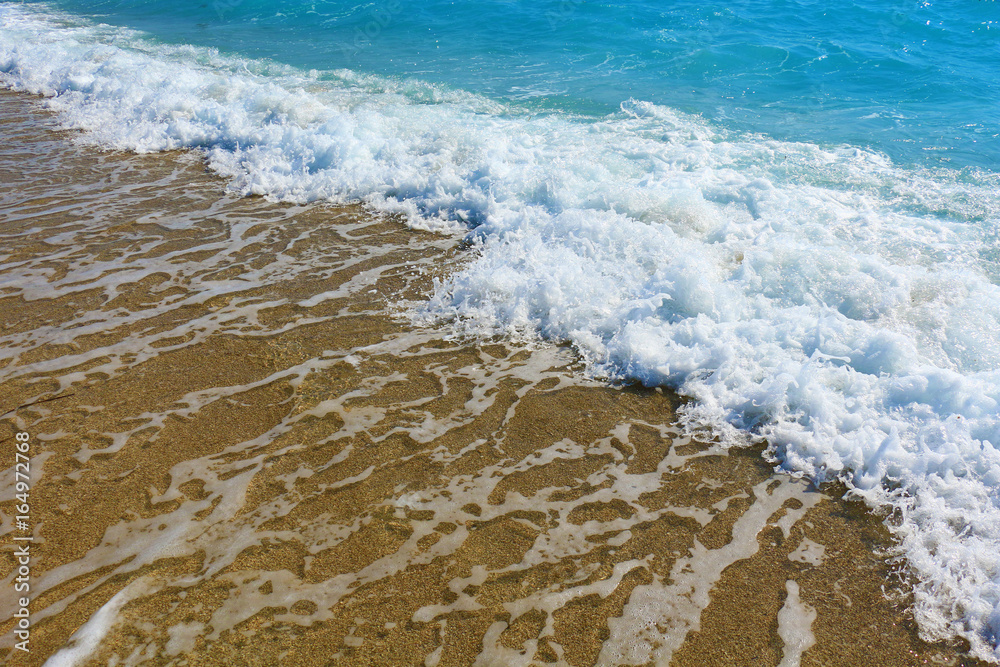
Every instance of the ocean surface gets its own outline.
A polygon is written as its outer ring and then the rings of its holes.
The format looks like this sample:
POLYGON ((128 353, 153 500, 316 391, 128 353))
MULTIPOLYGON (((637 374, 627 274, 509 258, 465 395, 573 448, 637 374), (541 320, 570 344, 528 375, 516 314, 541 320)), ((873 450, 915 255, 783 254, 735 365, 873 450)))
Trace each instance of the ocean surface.
POLYGON ((916 619, 927 638, 965 637, 977 656, 1000 663, 1000 25, 1000 7, 991 2, 734 2, 716 6, 690 2, 613 2, 505 0, 353 3, 216 0, 205 2, 74 2, 0 4, 0 85, 46 96, 46 104, 87 143, 135 152, 192 149, 237 192, 287 201, 363 202, 377 212, 400 214, 414 228, 467 235, 471 251, 463 269, 437 284, 432 299, 412 316, 466 334, 571 343, 596 378, 671 387, 692 400, 682 417, 691 428, 709 428, 732 445, 765 439, 777 464, 816 483, 836 479, 885 512, 914 578, 916 619))

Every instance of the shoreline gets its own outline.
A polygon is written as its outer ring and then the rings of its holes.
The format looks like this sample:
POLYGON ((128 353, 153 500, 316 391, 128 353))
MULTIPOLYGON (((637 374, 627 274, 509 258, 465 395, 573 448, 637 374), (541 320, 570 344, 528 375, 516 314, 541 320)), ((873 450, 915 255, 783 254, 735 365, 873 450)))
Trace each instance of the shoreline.
MULTIPOLYGON (((319 664, 530 664, 775 664, 799 649, 802 664, 985 664, 960 655, 962 647, 921 642, 888 566, 875 552, 890 548, 888 532, 874 517, 827 489, 817 492, 769 469, 756 449, 729 451, 683 439, 671 418, 680 400, 665 390, 611 387, 582 377, 580 362, 566 348, 450 340, 446 331, 409 326, 399 315, 400 305, 426 298, 431 280, 462 260, 456 238, 411 230, 353 207, 291 206, 234 197, 189 154, 127 155, 74 146, 28 96, 2 91, 0 120, 11 139, 0 151, 0 200, 9 255, 0 266, 4 331, 0 395, 16 416, 0 420, 0 441, 23 429, 34 438, 32 489, 35 551, 32 652, 25 660, 10 651, 13 625, 4 595, 0 649, 12 664, 37 664, 64 648, 89 665, 109 662, 216 664, 225 660, 319 664), (883 583, 898 601, 882 597, 883 583)), ((8 590, 16 567, 7 533, 1 572, 8 590)))

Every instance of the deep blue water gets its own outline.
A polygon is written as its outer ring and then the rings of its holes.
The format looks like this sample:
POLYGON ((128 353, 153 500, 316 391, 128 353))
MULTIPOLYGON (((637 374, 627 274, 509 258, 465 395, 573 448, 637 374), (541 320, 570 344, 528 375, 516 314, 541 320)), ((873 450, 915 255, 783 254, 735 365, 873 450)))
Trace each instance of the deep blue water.
POLYGON ((99 1, 64 0, 47 5, 146 31, 167 42, 217 47, 222 51, 322 70, 344 68, 383 75, 414 77, 540 107, 598 114, 611 112, 629 97, 699 114, 733 129, 765 133, 778 139, 850 144, 873 148, 903 162, 998 168, 1000 159, 1000 4, 978 1, 919 2, 904 0, 834 3, 805 0, 740 0, 724 3, 669 1, 600 2, 585 0, 454 0, 349 2, 249 0, 99 1))

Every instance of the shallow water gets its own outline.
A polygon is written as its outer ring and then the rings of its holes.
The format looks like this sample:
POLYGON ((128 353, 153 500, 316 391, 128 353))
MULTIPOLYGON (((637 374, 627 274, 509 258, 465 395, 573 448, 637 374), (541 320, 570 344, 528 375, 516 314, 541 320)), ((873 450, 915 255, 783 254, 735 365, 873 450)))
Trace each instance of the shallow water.
MULTIPOLYGON (((414 326, 400 304, 429 297, 434 279, 466 261, 452 237, 410 231, 398 220, 376 218, 356 207, 294 206, 233 197, 185 153, 141 157, 75 147, 29 99, 0 94, 4 146, 0 147, 0 203, 7 254, 0 268, 4 329, 0 391, 5 411, 2 438, 21 428, 34 437, 32 495, 34 531, 32 654, 6 653, 9 664, 273 664, 774 664, 976 664, 959 656, 961 647, 920 642, 903 586, 886 562, 890 534, 858 504, 838 500, 842 487, 822 493, 767 468, 757 451, 732 450, 686 438, 674 420, 679 398, 660 389, 614 388, 585 378, 569 348, 448 339, 448 329, 414 326)), ((4 588, 13 579, 12 527, 5 523, 4 588)), ((10 619, 2 625, 4 651, 13 645, 10 619)), ((0 617, 9 619, 14 601, 4 594, 0 617)))

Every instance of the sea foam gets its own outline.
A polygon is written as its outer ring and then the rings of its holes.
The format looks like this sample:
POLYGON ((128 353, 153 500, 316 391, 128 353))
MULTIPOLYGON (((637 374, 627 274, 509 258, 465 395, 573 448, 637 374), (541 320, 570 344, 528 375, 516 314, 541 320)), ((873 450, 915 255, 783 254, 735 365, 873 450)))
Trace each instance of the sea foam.
POLYGON ((274 63, 241 59, 202 48, 161 44, 130 30, 86 23, 48 11, 3 4, 0 8, 0 81, 8 88, 42 95, 68 128, 84 130, 80 140, 129 151, 195 149, 240 192, 289 201, 359 201, 424 229, 467 230, 472 247, 464 269, 440 283, 422 315, 476 336, 502 334, 572 343, 595 376, 671 387, 692 399, 683 416, 690 427, 708 426, 732 444, 762 439, 783 468, 817 482, 840 479, 875 508, 892 510, 890 525, 915 579, 915 613, 925 638, 966 637, 976 656, 1000 663, 1000 241, 1000 176, 987 171, 905 168, 874 152, 854 147, 782 142, 728 131, 664 107, 629 99, 615 115, 598 118, 532 111, 416 81, 377 78, 346 71, 301 71, 274 63))

